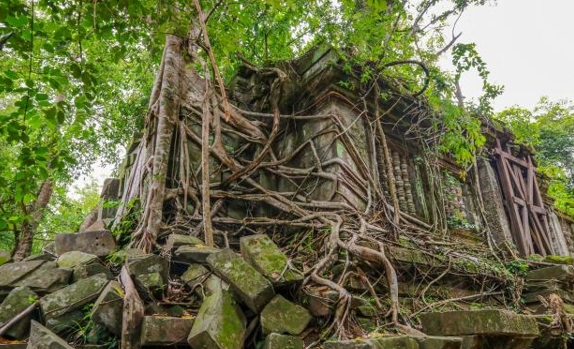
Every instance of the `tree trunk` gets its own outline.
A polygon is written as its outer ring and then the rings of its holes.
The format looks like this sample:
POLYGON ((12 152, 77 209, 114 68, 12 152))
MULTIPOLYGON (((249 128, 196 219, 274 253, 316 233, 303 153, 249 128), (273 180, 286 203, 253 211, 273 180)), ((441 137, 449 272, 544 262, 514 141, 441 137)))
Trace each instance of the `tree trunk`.
POLYGON ((53 191, 52 183, 51 179, 46 179, 42 184, 39 191, 38 196, 34 203, 25 208, 26 214, 30 217, 23 222, 21 231, 19 235, 13 255, 14 261, 19 261, 29 256, 32 252, 33 238, 36 232, 39 222, 42 217, 44 210, 50 201, 53 191))

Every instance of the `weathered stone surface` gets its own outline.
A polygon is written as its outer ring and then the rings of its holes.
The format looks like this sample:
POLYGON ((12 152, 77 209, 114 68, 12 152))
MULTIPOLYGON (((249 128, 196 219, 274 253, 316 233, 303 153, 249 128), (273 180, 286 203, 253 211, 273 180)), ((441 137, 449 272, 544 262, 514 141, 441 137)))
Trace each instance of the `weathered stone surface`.
POLYGON ((50 254, 34 254, 22 260, 25 261, 52 261, 56 260, 56 257, 50 254))
POLYGON ((168 251, 172 251, 179 248, 179 247, 187 245, 188 246, 202 245, 204 244, 202 240, 196 237, 188 235, 178 234, 170 234, 167 239, 163 248, 163 249, 168 251))
POLYGON ((179 261, 189 263, 197 263, 206 264, 206 260, 210 255, 219 251, 219 249, 202 245, 188 246, 190 245, 185 245, 180 247, 176 250, 174 254, 174 258, 179 261))
POLYGON ((274 295, 273 285, 242 258, 229 249, 225 249, 208 257, 207 261, 214 273, 230 285, 232 290, 236 293, 246 306, 256 313, 260 313, 263 308, 274 295))
POLYGON ((60 255, 70 251, 79 251, 94 254, 100 257, 106 256, 114 250, 116 246, 115 240, 112 234, 106 230, 100 231, 92 231, 74 234, 57 234, 55 237, 55 244, 56 254, 60 255))
POLYGON ((263 349, 303 349, 303 341, 298 337, 283 335, 275 333, 271 333, 266 337, 263 349))
POLYGON ((44 319, 46 328, 58 334, 61 333, 68 332, 74 329, 77 329, 79 323, 80 323, 84 320, 85 316, 84 312, 80 309, 76 309, 69 312, 65 313, 60 316, 56 317, 51 317, 44 319))
POLYGON ((190 265, 188 269, 181 275, 181 280, 187 284, 188 286, 192 288, 203 281, 209 273, 209 271, 203 265, 194 263, 190 265))
POLYGON ((324 349, 419 349, 419 343, 414 337, 404 336, 394 336, 390 337, 382 337, 363 340, 355 340, 331 342, 327 342, 323 344, 324 349))
POLYGON ((191 331, 195 319, 189 318, 166 317, 162 316, 145 316, 142 324, 141 345, 163 345, 170 346, 176 344, 186 343, 187 338, 191 331))
POLYGON ((228 284, 220 278, 217 276, 213 274, 211 274, 203 283, 203 291, 205 294, 205 296, 210 296, 222 290, 229 290, 229 284, 228 284))
POLYGON ((546 280, 551 280, 553 279, 563 281, 570 281, 574 280, 574 266, 570 265, 559 265, 555 266, 547 267, 534 270, 528 271, 525 278, 527 281, 546 280))
POLYGON ((91 320, 104 327, 110 332, 117 335, 121 333, 122 317, 123 299, 124 293, 120 283, 114 280, 109 282, 96 301, 90 314, 91 320))
POLYGON ((299 335, 307 326, 312 318, 308 311, 304 308, 287 300, 282 295, 276 295, 265 307, 261 313, 261 323, 263 334, 277 333, 284 334, 299 335))
POLYGON ((62 254, 57 258, 57 263, 59 267, 68 268, 73 268, 81 264, 85 264, 93 262, 98 261, 98 257, 95 255, 90 253, 86 253, 79 251, 71 251, 62 254))
POLYGON ((271 239, 266 234, 259 234, 242 237, 240 240, 241 254, 245 260, 275 285, 281 285, 283 284, 302 281, 303 277, 302 273, 294 271, 292 267, 288 266, 289 261, 287 257, 271 239))
POLYGON ((510 229, 510 225, 505 210, 499 182, 498 184, 497 174, 489 161, 483 158, 478 158, 477 160, 481 193, 484 202, 488 204, 488 208, 485 212, 485 218, 493 237, 497 244, 503 244, 507 241, 513 241, 512 235, 510 229))
POLYGON ((421 314, 420 318, 424 333, 431 335, 455 336, 479 334, 484 335, 513 335, 525 337, 533 337, 539 334, 535 318, 523 315, 519 315, 510 311, 502 310, 477 310, 475 311, 455 311, 439 313, 440 312, 433 313, 421 314))
POLYGON ((244 315, 229 291, 222 291, 206 298, 202 304, 188 337, 188 343, 194 349, 242 349, 244 344, 245 336, 246 319, 244 315))
MULTIPOLYGON (((12 290, 0 305, 0 328, 30 305, 34 303, 38 298, 37 294, 27 287, 17 287, 12 290)), ((10 327, 10 329, 6 332, 6 336, 13 338, 20 339, 24 338, 27 334, 30 322, 32 318, 32 314, 30 314, 10 327)))
POLYGON ((73 349, 69 344, 48 329, 37 322, 36 321, 32 321, 30 336, 27 348, 30 349, 73 349))
POLYGON ((84 305, 93 300, 99 295, 107 283, 108 281, 104 274, 100 274, 84 279, 57 291, 44 297, 40 301, 40 306, 45 319, 58 317, 70 311, 80 308, 84 305))
POLYGON ((98 261, 88 263, 83 263, 78 265, 73 268, 73 274, 72 279, 74 283, 82 279, 95 275, 102 273, 105 274, 109 281, 114 278, 112 272, 98 261))
POLYGON ((460 349, 462 344, 462 337, 422 337, 420 338, 416 338, 419 343, 419 349, 460 349))
POLYGON ((1 267, 4 263, 5 264, 11 260, 11 257, 9 252, 5 251, 0 251, 0 265, 1 267))
POLYGON ((72 271, 71 269, 63 268, 59 268, 55 262, 47 261, 42 266, 15 283, 15 286, 24 286, 29 287, 38 292, 53 292, 68 285, 71 277, 72 271))
POLYGON ((4 287, 12 285, 16 282, 21 279, 25 276, 31 273, 45 263, 45 261, 30 261, 28 262, 22 262, 10 263, 0 266, 0 287, 4 287))
POLYGON ((137 288, 142 292, 142 296, 149 298, 153 296, 159 297, 163 291, 165 285, 167 285, 169 269, 168 262, 165 258, 152 254, 148 254, 144 255, 139 255, 131 257, 128 257, 126 265, 129 273, 134 278, 137 288))

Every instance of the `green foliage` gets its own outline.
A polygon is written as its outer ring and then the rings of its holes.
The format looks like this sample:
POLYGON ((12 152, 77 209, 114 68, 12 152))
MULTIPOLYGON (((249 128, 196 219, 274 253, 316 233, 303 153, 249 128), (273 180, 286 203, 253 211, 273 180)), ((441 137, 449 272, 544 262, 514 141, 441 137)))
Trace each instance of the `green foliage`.
POLYGON ((539 171, 549 177, 548 194, 555 199, 555 206, 562 211, 574 217, 574 106, 571 102, 563 100, 552 102, 546 97, 542 97, 533 111, 515 106, 507 109, 497 115, 497 119, 505 123, 516 136, 516 142, 531 146, 534 150, 539 171))
POLYGON ((528 263, 522 261, 514 260, 506 262, 505 267, 512 275, 521 276, 519 277, 524 277, 529 269, 529 267, 528 263))

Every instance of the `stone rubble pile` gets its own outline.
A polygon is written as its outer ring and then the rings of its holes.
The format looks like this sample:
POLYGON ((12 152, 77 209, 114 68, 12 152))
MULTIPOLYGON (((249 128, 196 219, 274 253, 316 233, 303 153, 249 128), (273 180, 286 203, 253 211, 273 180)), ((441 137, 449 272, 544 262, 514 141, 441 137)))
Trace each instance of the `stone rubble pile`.
MULTIPOLYGON (((19 320, 9 326, 2 335, 5 339, 27 341, 27 348, 112 347, 118 343, 123 323, 125 291, 117 276, 120 266, 109 262, 112 256, 123 256, 123 263, 146 307, 141 326, 140 345, 144 347, 190 347, 196 349, 239 349, 247 346, 246 340, 257 330, 261 333, 259 347, 303 349, 303 342, 299 337, 313 320, 309 311, 294 300, 289 292, 303 281, 303 274, 291 267, 287 258, 267 235, 255 235, 241 238, 239 254, 231 250, 206 247, 199 238, 180 234, 172 234, 168 236, 159 254, 147 254, 134 249, 116 251, 115 240, 109 231, 101 230, 56 236, 53 252, 33 256, 21 262, 11 262, 6 257, 0 267, 0 329, 18 316, 19 320)), ((20 347, 24 344, 13 344, 14 348, 20 347)))

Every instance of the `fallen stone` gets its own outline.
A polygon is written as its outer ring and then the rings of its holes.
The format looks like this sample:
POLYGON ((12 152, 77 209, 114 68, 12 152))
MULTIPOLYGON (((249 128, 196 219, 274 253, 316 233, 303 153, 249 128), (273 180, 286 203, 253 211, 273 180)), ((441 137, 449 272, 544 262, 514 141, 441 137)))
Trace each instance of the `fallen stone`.
POLYGON ((175 260, 182 262, 189 263, 198 263, 205 264, 208 257, 214 253, 221 251, 213 247, 209 247, 201 244, 193 246, 185 245, 180 247, 175 251, 174 256, 175 260))
POLYGON ((186 271, 181 275, 181 280, 186 283, 189 287, 193 289, 196 285, 202 282, 207 276, 210 272, 204 266, 200 264, 195 263, 190 265, 186 271))
POLYGON ((53 261, 57 258, 50 254, 34 254, 22 260, 25 261, 53 261))
POLYGON ((68 312, 79 308, 95 299, 101 292, 107 283, 108 281, 105 274, 99 274, 79 281, 55 292, 43 297, 40 301, 40 306, 45 319, 56 318, 68 312))
POLYGON ((574 281, 574 266, 570 265, 559 265, 555 266, 543 268, 534 270, 528 271, 525 278, 528 283, 528 281, 545 280, 551 280, 553 279, 561 281, 574 281))
POLYGON ((166 286, 166 283, 163 278, 161 274, 157 272, 146 274, 142 274, 136 277, 136 283, 138 289, 139 289, 143 297, 149 299, 160 298, 166 286))
POLYGON ((264 234, 259 234, 242 237, 240 240, 241 253, 244 259, 258 271, 267 278, 275 285, 282 285, 302 281, 303 274, 295 270, 290 266, 288 258, 268 236, 264 234))
POLYGON ((190 333, 188 337, 188 343, 194 349, 242 349, 244 344, 246 324, 246 320, 244 315, 229 291, 221 291, 205 299, 201 306, 190 333))
POLYGON ((22 286, 29 287, 37 292, 44 293, 48 293, 53 292, 68 285, 72 274, 72 270, 65 268, 58 268, 58 265, 54 262, 49 261, 44 263, 41 267, 35 270, 14 284, 16 286, 22 286))
POLYGON ((110 332, 117 335, 121 333, 124 292, 119 282, 115 281, 110 281, 97 299, 90 314, 90 317, 92 321, 106 328, 110 332))
POLYGON ((428 337, 424 337, 416 338, 419 343, 419 349, 460 349, 463 341, 461 337, 434 337, 430 336, 428 337))
POLYGON ((107 230, 102 230, 100 231, 94 231, 72 234, 57 234, 55 237, 55 244, 56 254, 60 255, 67 252, 73 251, 77 251, 95 254, 99 257, 107 256, 109 254, 115 249, 116 245, 113 235, 107 230))
MULTIPOLYGON (((220 291, 221 290, 229 290, 229 284, 228 284, 220 278, 217 276, 212 274, 207 277, 207 278, 203 283, 203 291, 205 294, 205 296, 210 296, 220 291)), ((196 289, 196 291, 198 290, 200 289, 196 289)))
POLYGON ((147 254, 128 257, 126 265, 129 273, 134 279, 136 286, 143 296, 147 298, 159 297, 168 281, 169 266, 166 259, 154 254, 147 254))
POLYGON ((0 266, 2 266, 4 264, 8 263, 11 259, 10 253, 6 251, 0 251, 0 266))
POLYGON ((30 349, 73 349, 68 343, 45 327, 33 320, 32 320, 30 336, 27 348, 30 349))
POLYGON ((27 275, 31 273, 45 263, 45 261, 31 261, 27 262, 22 262, 10 263, 0 266, 0 287, 10 286, 27 275))
POLYGON ((173 346, 172 345, 185 343, 192 329, 194 322, 194 318, 182 318, 158 316, 145 316, 142 324, 141 341, 140 340, 142 346, 157 345, 173 346))
POLYGON ((235 292, 247 307, 256 313, 260 313, 268 302, 274 295, 273 285, 243 259, 229 249, 225 249, 208 257, 207 261, 214 273, 230 285, 231 289, 235 292))
POLYGON ((202 245, 204 244, 202 240, 196 237, 188 235, 178 234, 170 234, 166 240, 165 245, 164 243, 163 249, 167 251, 173 251, 177 249, 182 246, 189 246, 202 245))
POLYGON ((108 280, 112 280, 113 276, 112 272, 98 261, 94 261, 92 262, 79 264, 73 268, 73 275, 72 279, 74 283, 80 280, 94 275, 101 274, 101 273, 105 274, 108 280))
POLYGON ((534 318, 526 315, 519 315, 510 311, 504 310, 478 310, 474 311, 458 311, 427 313, 420 316, 423 332, 429 335, 457 336, 466 335, 514 335, 524 337, 536 337, 539 333, 537 324, 534 318))
POLYGON ((79 251, 72 251, 61 254, 56 261, 59 267, 68 268, 73 268, 81 264, 85 264, 93 262, 98 261, 98 257, 96 255, 79 251))
POLYGON ((388 337, 381 337, 362 340, 355 340, 327 342, 323 344, 324 349, 419 349, 419 343, 414 337, 406 336, 390 336, 388 337))
POLYGON ((303 341, 298 337, 283 335, 275 333, 271 333, 266 337, 263 349, 303 349, 303 341))
MULTIPOLYGON (((4 326, 9 321, 19 314, 38 299, 37 294, 27 287, 17 287, 12 290, 0 305, 0 328, 4 326)), ((9 328, 5 335, 12 338, 21 339, 26 337, 33 314, 30 313, 21 320, 16 323, 9 328)))
POLYGON ((72 331, 77 328, 78 324, 82 322, 85 318, 84 312, 80 309, 76 309, 61 315, 57 317, 50 317, 45 319, 45 327, 57 334, 62 333, 66 333, 72 331))
POLYGON ((300 335, 307 326, 312 318, 308 311, 304 308, 287 300, 282 295, 276 295, 265 307, 261 313, 261 323, 263 334, 277 333, 283 334, 300 335))

